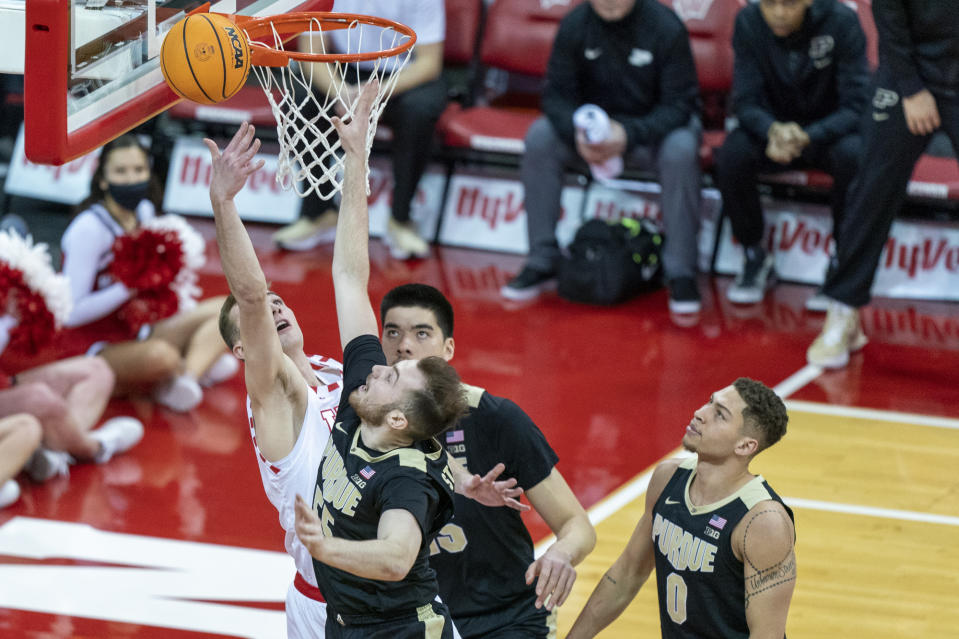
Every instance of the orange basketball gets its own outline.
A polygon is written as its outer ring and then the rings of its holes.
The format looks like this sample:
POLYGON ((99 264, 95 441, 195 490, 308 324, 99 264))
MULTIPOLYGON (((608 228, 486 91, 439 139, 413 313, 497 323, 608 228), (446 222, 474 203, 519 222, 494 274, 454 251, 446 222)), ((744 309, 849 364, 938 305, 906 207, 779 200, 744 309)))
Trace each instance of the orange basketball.
POLYGON ((181 97, 203 104, 213 104, 230 98, 244 85, 250 70, 250 55, 249 44, 245 33, 228 18, 219 14, 200 13, 188 16, 174 25, 164 39, 160 54, 161 70, 169 86, 181 97))

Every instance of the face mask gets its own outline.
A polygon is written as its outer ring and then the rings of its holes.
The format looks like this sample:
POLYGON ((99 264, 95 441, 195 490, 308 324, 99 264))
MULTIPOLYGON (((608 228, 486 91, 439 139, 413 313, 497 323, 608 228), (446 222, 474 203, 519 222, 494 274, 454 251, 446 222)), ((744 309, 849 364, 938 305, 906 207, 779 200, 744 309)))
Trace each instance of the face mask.
POLYGON ((118 184, 108 183, 108 193, 119 205, 125 209, 133 211, 141 201, 147 197, 149 186, 149 181, 129 184, 118 184))

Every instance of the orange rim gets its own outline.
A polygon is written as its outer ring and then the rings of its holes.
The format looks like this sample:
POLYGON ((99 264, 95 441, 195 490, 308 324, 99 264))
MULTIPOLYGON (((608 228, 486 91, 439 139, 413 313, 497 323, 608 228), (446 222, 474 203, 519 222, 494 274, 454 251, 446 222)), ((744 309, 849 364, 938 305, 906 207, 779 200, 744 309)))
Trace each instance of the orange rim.
POLYGON ((260 66, 285 66, 291 59, 310 62, 345 63, 374 60, 394 56, 408 51, 416 41, 416 34, 410 27, 388 19, 373 16, 332 12, 294 12, 259 18, 235 15, 227 16, 246 32, 251 40, 251 63, 260 66), (407 37, 404 42, 391 48, 367 53, 307 53, 281 50, 253 40, 265 36, 272 36, 274 31, 285 41, 301 33, 310 31, 314 22, 319 22, 323 31, 348 28, 354 23, 390 28, 407 37))

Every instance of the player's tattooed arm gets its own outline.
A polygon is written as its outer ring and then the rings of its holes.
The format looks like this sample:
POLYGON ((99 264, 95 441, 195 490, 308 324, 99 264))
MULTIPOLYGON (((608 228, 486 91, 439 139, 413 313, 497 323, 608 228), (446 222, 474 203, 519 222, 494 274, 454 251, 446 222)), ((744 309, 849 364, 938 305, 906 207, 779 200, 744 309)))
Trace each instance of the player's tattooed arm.
POLYGON ((754 507, 738 525, 734 542, 743 563, 745 584, 744 603, 751 637, 782 637, 785 631, 786 618, 797 575, 793 523, 782 506, 776 502, 765 502, 754 507))

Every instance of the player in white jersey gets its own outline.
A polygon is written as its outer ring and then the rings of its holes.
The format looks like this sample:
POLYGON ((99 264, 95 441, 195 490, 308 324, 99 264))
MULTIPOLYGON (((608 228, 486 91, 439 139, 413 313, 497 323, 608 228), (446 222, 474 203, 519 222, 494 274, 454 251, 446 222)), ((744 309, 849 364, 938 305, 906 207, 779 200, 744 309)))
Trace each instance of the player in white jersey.
POLYGON ((317 587, 311 556, 295 534, 294 525, 295 514, 294 503, 296 494, 303 494, 313 486, 321 459, 334 424, 342 389, 342 364, 332 359, 316 355, 309 358, 314 372, 313 379, 306 379, 313 392, 308 398, 307 408, 299 435, 288 456, 273 462, 268 461, 257 445, 255 424, 249 396, 246 401, 251 434, 265 493, 278 512, 280 524, 285 532, 284 546, 294 561, 297 573, 288 590, 286 598, 287 636, 293 638, 322 637, 326 619, 326 605, 317 587))
POLYGON ((317 372, 303 349, 303 336, 294 314, 278 295, 270 290, 233 200, 250 175, 264 162, 253 162, 260 143, 252 143, 254 128, 245 123, 221 155, 214 142, 205 139, 214 160, 210 189, 221 261, 231 292, 220 310, 219 333, 238 359, 243 360, 251 428, 265 490, 280 515, 280 522, 286 532, 286 548, 297 564, 297 575, 287 594, 287 633, 291 638, 324 637, 326 610, 313 575, 312 562, 293 532, 295 494, 310 494, 335 414, 328 411, 339 404, 338 362, 323 360, 331 365, 317 372))

